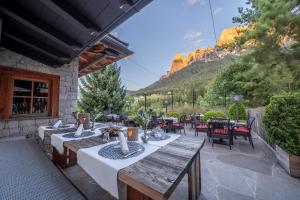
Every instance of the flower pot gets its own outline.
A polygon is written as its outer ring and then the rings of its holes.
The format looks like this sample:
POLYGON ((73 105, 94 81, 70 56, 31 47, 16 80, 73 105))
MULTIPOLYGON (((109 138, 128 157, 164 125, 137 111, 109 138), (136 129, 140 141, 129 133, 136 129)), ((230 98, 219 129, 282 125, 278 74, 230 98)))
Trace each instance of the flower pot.
POLYGON ((300 156, 290 155, 281 148, 280 147, 276 145, 276 157, 278 161, 281 165, 291 176, 300 178, 300 156))

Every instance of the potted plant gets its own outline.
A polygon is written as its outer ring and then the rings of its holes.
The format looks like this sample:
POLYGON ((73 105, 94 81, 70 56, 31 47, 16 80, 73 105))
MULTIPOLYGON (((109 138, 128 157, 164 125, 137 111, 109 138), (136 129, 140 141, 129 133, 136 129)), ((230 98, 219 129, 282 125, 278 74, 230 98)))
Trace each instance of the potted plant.
POLYGON ((300 119, 299 121, 300 113, 300 93, 296 94, 289 94, 277 96, 272 97, 269 104, 266 108, 263 117, 263 121, 268 137, 272 143, 276 145, 276 156, 279 162, 290 175, 296 177, 300 177, 300 119))

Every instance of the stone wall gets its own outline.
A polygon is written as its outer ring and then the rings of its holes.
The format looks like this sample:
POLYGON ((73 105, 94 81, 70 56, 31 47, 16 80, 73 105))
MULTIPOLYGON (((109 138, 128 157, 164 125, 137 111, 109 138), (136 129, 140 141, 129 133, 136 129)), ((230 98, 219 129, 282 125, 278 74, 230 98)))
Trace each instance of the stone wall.
POLYGON ((250 117, 254 117, 255 119, 254 123, 252 127, 252 130, 257 134, 267 143, 272 147, 274 148, 274 146, 269 140, 267 137, 266 133, 262 120, 264 109, 264 107, 257 107, 259 108, 248 109, 248 112, 250 117))
MULTIPOLYGON (((78 63, 77 58, 71 63, 58 68, 53 68, 24 56, 5 49, 0 49, 0 65, 17 68, 45 73, 49 74, 60 75, 59 110, 59 118, 63 120, 64 123, 68 123, 75 122, 71 114, 76 108, 77 103, 78 77, 78 63)), ((50 118, 32 118, 28 119, 18 119, 0 120, 0 137, 24 135, 32 133, 36 133, 38 126, 42 124, 47 124, 51 121, 55 121, 58 119, 50 118)))

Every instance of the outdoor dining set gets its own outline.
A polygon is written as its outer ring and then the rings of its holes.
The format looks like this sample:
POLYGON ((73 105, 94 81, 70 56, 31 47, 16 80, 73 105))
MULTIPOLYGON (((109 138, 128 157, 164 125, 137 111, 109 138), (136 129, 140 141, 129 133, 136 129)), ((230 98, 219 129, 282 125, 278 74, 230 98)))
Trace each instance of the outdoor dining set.
MULTIPOLYGON (((159 127, 144 131, 137 127, 127 127, 123 125, 123 120, 117 115, 113 115, 105 117, 105 123, 93 122, 87 116, 78 114, 79 118, 76 124, 63 124, 60 120, 53 124, 39 127, 38 139, 41 146, 47 143, 48 147, 50 142, 51 150, 47 153, 51 154, 51 160, 63 170, 78 164, 99 186, 116 198, 121 199, 138 199, 151 197, 155 194, 156 199, 168 199, 171 194, 186 173, 189 177, 189 195, 190 199, 198 199, 201 188, 200 157, 200 151, 204 144, 205 139, 194 141, 192 138, 180 137, 182 135, 173 133, 169 130, 166 130, 159 127), (152 172, 150 177, 145 169, 149 169, 150 164, 153 163, 152 172), (175 163, 173 163, 175 157, 181 158, 175 163), (143 189, 139 183, 143 179, 143 189), (50 138, 48 142, 44 141, 46 137, 50 138), (148 139, 144 142, 145 133, 148 139), (172 180, 166 181, 170 176, 172 180), (159 185, 163 185, 163 187, 156 187, 159 185), (155 181, 152 177, 157 177, 155 181)), ((172 124, 181 123, 174 118, 172 124)))

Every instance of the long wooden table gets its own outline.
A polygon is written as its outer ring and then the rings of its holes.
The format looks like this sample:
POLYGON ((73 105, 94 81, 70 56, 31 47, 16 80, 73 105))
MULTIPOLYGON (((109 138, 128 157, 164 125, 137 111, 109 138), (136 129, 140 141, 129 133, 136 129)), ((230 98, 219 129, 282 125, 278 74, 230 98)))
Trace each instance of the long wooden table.
POLYGON ((181 137, 156 151, 150 155, 139 161, 119 171, 118 175, 119 195, 120 200, 140 200, 138 199, 148 200, 152 199, 157 200, 167 200, 185 175, 188 174, 188 181, 189 199, 194 200, 198 199, 201 191, 201 179, 200 156, 200 151, 205 143, 205 139, 196 141, 191 138, 181 137))

